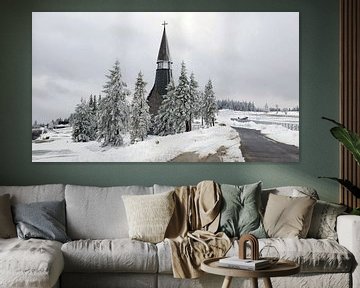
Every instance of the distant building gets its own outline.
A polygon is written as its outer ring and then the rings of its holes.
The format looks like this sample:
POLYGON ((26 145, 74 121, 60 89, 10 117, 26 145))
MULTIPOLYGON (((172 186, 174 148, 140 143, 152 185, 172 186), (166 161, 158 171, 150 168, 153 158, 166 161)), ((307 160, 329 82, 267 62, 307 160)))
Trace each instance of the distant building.
POLYGON ((165 21, 162 25, 164 26, 163 33, 157 59, 157 66, 155 80, 153 88, 151 90, 147 99, 149 107, 149 111, 152 117, 156 115, 161 104, 163 99, 163 96, 167 94, 166 88, 169 83, 172 79, 172 65, 168 43, 166 34, 166 30, 165 26, 168 24, 165 21))

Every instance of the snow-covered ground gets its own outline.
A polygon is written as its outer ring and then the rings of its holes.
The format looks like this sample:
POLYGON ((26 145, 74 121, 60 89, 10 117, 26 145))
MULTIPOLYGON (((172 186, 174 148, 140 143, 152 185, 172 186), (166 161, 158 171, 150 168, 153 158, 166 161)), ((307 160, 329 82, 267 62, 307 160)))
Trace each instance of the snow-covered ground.
POLYGON ((163 136, 150 136, 144 141, 131 145, 127 145, 120 147, 101 147, 101 143, 94 141, 83 143, 74 143, 71 138, 71 128, 59 129, 55 132, 51 131, 47 134, 55 141, 44 143, 32 143, 32 158, 33 162, 165 162, 170 161, 180 154, 187 152, 194 152, 198 154, 200 158, 208 156, 210 154, 216 154, 217 150, 223 145, 226 149, 226 154, 221 156, 223 162, 244 162, 239 146, 240 140, 238 133, 229 126, 220 126, 216 125, 215 127, 200 129, 182 134, 163 136))
POLYGON ((227 126, 247 128, 248 129, 260 130, 262 134, 266 135, 267 137, 279 142, 299 147, 299 112, 287 112, 287 115, 283 112, 271 112, 267 113, 261 112, 247 112, 228 110, 220 110, 217 118, 217 122, 226 124, 227 126), (244 122, 236 121, 231 119, 243 118, 248 117, 248 121, 244 122), (298 129, 296 130, 290 130, 292 129, 298 129))
POLYGON ((242 112, 229 110, 220 110, 217 119, 217 123, 215 127, 207 128, 201 128, 190 132, 174 135, 162 136, 150 136, 144 141, 131 145, 128 138, 125 139, 125 145, 121 147, 102 147, 100 142, 94 141, 83 143, 76 143, 71 140, 71 127, 61 129, 51 130, 47 135, 54 141, 41 143, 32 143, 32 158, 33 162, 167 162, 184 153, 191 152, 198 154, 201 159, 209 155, 216 154, 220 147, 225 147, 226 153, 219 156, 223 162, 244 162, 244 159, 239 148, 240 142, 239 134, 230 126, 259 130, 268 137, 280 142, 297 146, 299 145, 299 131, 294 131, 282 126, 285 123, 291 123, 298 126, 299 121, 298 112, 290 112, 286 115, 282 113, 277 114, 271 113, 242 112), (249 122, 241 122, 230 119, 248 117, 249 122))

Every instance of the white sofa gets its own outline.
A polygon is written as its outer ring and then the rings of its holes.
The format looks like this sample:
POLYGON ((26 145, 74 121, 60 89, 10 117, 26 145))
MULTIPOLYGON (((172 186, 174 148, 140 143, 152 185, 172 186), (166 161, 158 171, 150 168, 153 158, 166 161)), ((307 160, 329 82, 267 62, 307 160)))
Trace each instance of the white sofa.
MULTIPOLYGON (((174 279, 172 275, 170 247, 164 242, 153 244, 129 239, 125 210, 122 200, 122 195, 133 195, 152 194, 167 191, 173 187, 155 185, 151 187, 136 186, 112 187, 102 188, 98 187, 53 184, 33 186, 0 186, 0 195, 10 194, 12 203, 26 203, 44 201, 59 201, 65 199, 66 207, 67 232, 72 241, 63 244, 55 241, 33 239, 29 240, 11 239, 0 239, 0 288, 21 287, 107 287, 165 287, 221 287, 222 277, 207 274, 198 279, 174 279)), ((301 273, 294 276, 271 279, 274 287, 335 287, 360 287, 360 271, 357 264, 360 260, 360 216, 342 215, 337 220, 338 241, 323 239, 260 239, 260 246, 270 244, 276 247, 282 257, 296 261, 301 264, 301 273)), ((248 287, 249 281, 242 279, 234 279, 233 288, 241 283, 248 287)), ((235 242, 228 255, 237 254, 237 243, 235 242)), ((291 188, 280 189, 282 194, 291 194, 291 188)), ((259 281, 261 287, 263 281, 259 281)))

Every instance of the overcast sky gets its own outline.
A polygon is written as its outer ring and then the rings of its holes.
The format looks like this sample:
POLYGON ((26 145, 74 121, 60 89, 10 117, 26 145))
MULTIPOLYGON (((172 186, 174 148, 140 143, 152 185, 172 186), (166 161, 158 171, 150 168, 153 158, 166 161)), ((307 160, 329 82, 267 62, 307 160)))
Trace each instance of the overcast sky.
POLYGON ((254 101, 256 106, 263 107, 267 102, 269 106, 294 107, 299 104, 299 16, 298 12, 214 13, 203 12, 197 13, 138 13, 126 13, 34 12, 32 16, 32 85, 33 121, 46 122, 59 117, 68 117, 82 97, 87 99, 90 94, 100 94, 108 73, 117 58, 120 62, 121 71, 129 89, 133 92, 136 75, 141 70, 147 83, 147 92, 151 90, 155 78, 156 60, 162 34, 162 21, 168 22, 166 29, 173 65, 173 75, 177 82, 181 61, 185 62, 189 75, 193 71, 202 90, 208 79, 212 80, 217 99, 228 99, 254 101))

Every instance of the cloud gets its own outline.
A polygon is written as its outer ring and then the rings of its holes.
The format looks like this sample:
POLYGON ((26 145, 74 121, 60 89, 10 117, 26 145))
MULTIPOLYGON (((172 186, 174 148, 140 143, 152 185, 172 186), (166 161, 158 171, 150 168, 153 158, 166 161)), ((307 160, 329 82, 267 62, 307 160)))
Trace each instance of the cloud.
POLYGON ((92 94, 99 95, 106 80, 105 76, 117 58, 120 62, 122 73, 129 87, 132 91, 137 74, 141 70, 147 83, 147 91, 151 90, 155 76, 156 60, 163 28, 161 24, 164 20, 170 24, 166 27, 173 64, 173 73, 176 80, 179 74, 181 61, 185 61, 189 74, 193 71, 202 89, 210 77, 213 81, 217 99, 233 99, 253 101, 259 106, 277 104, 281 106, 292 107, 299 104, 299 18, 297 12, 229 13, 212 13, 204 12, 192 13, 140 12, 136 13, 112 12, 105 13, 55 12, 33 12, 33 70, 33 121, 45 122, 60 117, 68 117, 80 100, 92 94))

